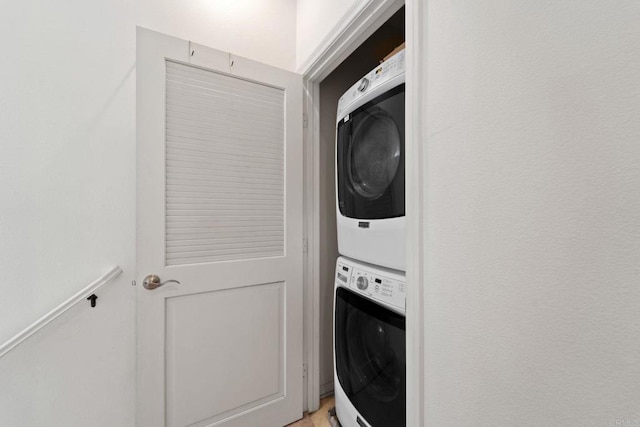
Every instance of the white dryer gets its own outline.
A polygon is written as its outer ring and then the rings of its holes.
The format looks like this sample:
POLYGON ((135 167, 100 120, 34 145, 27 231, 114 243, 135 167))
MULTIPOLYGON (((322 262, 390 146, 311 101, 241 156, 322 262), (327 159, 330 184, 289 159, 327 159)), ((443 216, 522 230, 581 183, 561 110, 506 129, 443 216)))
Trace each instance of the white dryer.
POLYGON ((336 155, 337 218, 338 252, 345 256, 377 265, 405 271, 405 51, 400 51, 370 72, 344 94, 339 100, 337 114, 336 155))
POLYGON ((404 427, 406 423, 406 401, 405 276, 397 271, 380 268, 340 257, 336 265, 334 304, 334 385, 337 417, 343 427, 404 427))

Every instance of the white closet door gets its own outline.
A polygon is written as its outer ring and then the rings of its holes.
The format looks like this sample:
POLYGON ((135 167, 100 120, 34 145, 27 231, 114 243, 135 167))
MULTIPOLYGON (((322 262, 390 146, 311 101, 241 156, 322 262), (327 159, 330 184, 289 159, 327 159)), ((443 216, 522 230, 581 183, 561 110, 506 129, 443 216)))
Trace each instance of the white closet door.
POLYGON ((137 198, 137 327, 138 423, 139 427, 180 426, 281 426, 302 417, 302 78, 298 75, 144 29, 138 29, 137 66, 138 185, 137 198), (176 280, 153 289, 143 287, 144 276, 155 274, 161 281, 176 280))

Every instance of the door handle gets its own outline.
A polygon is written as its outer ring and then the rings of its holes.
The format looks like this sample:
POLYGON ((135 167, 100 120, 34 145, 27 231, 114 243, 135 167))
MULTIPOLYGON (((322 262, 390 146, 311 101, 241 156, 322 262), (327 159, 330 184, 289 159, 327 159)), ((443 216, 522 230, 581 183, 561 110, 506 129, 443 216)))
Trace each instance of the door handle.
POLYGON ((144 278, 143 283, 144 288, 148 289, 149 290, 153 290, 159 287, 169 283, 173 283, 180 284, 180 282, 176 280, 169 280, 162 282, 158 275, 151 274, 152 275, 148 275, 144 278))

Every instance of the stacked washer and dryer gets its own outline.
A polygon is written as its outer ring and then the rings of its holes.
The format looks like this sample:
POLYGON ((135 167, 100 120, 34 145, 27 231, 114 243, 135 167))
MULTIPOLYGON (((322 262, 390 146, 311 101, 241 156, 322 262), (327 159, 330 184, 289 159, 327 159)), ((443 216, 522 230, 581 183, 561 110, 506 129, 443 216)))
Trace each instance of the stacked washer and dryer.
POLYGON ((337 221, 339 259, 336 266, 334 302, 334 381, 337 416, 343 427, 400 427, 406 425, 405 278, 405 168, 404 152, 405 110, 405 51, 400 51, 370 72, 344 94, 338 102, 336 149, 337 221))

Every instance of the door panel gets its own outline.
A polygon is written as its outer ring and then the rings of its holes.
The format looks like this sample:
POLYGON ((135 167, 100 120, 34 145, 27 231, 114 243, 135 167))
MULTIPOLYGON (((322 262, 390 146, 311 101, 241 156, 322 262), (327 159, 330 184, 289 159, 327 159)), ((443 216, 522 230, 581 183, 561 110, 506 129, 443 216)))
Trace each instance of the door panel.
POLYGON ((137 287, 138 426, 242 426, 259 425, 279 427, 302 416, 302 81, 298 75, 144 29, 138 29, 137 96, 138 167, 137 224, 138 283, 148 274, 157 274, 162 280, 177 279, 181 284, 169 283, 152 290, 137 287))
POLYGON ((284 307, 285 283, 279 282, 175 297, 166 299, 167 338, 166 349, 167 389, 174 391, 167 402, 167 426, 205 425, 271 402, 284 397, 284 307), (229 370, 228 366, 239 365, 245 367, 240 371, 229 370), (220 326, 233 324, 233 328, 220 326))
POLYGON ((204 69, 166 60, 166 77, 166 265, 175 265, 278 256, 284 256, 284 90, 204 69), (253 175, 244 175, 249 170, 253 175), (183 206, 186 201, 191 207, 183 206))

